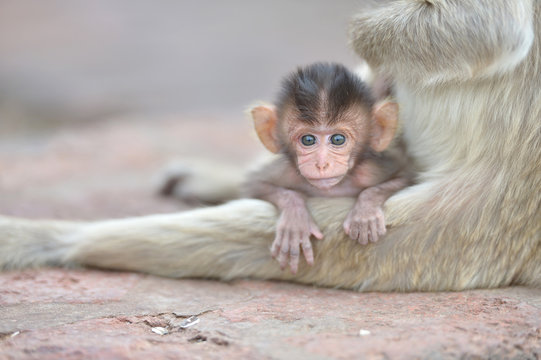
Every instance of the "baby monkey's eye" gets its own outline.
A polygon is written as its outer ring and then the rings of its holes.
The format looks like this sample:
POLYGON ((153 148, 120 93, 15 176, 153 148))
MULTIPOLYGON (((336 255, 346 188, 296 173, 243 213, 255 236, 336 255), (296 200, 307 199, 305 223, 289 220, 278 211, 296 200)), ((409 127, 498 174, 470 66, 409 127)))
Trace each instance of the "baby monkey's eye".
POLYGON ((316 139, 315 136, 311 135, 305 135, 301 137, 301 141, 304 146, 311 146, 315 144, 316 143, 316 139))
POLYGON ((345 143, 346 139, 346 138, 344 135, 340 134, 336 134, 332 135, 330 140, 333 145, 342 145, 345 143))

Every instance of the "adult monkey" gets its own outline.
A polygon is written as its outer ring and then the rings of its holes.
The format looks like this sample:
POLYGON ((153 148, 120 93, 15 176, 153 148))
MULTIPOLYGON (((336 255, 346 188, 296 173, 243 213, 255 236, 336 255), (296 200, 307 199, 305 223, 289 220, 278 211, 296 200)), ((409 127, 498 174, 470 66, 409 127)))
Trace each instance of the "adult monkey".
POLYGON ((362 14, 353 21, 351 33, 353 47, 375 70, 393 77, 404 124, 404 134, 410 150, 423 171, 420 175, 420 184, 403 191, 388 200, 385 212, 391 227, 384 240, 362 248, 343 233, 342 222, 354 200, 348 199, 310 201, 309 206, 325 238, 314 243, 316 258, 313 268, 303 263, 296 275, 280 271, 278 264, 271 259, 268 248, 273 239, 276 213, 272 205, 257 200, 243 200, 221 206, 182 213, 84 224, 41 222, 7 219, 0 220, 0 267, 11 268, 49 264, 76 264, 147 272, 169 276, 196 276, 226 279, 238 277, 272 278, 362 290, 402 291, 425 290, 456 290, 517 284, 541 287, 541 39, 541 0, 479 0, 473 1, 403 0, 362 14))

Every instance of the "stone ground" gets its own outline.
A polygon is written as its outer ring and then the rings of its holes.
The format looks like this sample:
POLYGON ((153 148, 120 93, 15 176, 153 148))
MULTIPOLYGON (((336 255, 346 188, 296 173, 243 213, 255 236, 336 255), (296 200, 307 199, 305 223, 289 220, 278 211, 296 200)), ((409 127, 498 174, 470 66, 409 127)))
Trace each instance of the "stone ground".
MULTIPOLYGON (((361 293, 276 282, 241 280, 227 283, 193 279, 175 280, 140 274, 80 269, 40 269, 0 273, 0 359, 188 359, 207 358, 287 359, 391 359, 446 358, 541 359, 541 290, 520 287, 452 293, 361 293), (192 326, 182 329, 183 322, 194 314, 200 321, 192 326)), ((248 162, 261 150, 242 119, 169 117, 157 118, 151 121, 129 116, 63 128, 47 134, 4 138, 0 143, 0 214, 32 218, 97 219, 187 210, 188 205, 155 195, 153 178, 167 161, 175 156, 199 156, 248 162)))

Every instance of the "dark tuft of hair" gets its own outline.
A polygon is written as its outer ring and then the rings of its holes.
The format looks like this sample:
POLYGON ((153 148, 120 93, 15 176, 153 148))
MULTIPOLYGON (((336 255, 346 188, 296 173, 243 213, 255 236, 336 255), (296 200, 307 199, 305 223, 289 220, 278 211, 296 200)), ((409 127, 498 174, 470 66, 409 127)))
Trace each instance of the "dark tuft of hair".
POLYGON ((355 105, 360 105, 369 111, 373 106, 375 101, 369 87, 356 75, 341 64, 333 63, 316 63, 304 67, 300 67, 294 72, 285 77, 282 82, 282 86, 276 103, 280 119, 286 107, 293 106, 298 112, 301 120, 313 125, 320 123, 332 124, 338 122, 343 113, 355 105), (325 114, 324 119, 321 114, 325 114))

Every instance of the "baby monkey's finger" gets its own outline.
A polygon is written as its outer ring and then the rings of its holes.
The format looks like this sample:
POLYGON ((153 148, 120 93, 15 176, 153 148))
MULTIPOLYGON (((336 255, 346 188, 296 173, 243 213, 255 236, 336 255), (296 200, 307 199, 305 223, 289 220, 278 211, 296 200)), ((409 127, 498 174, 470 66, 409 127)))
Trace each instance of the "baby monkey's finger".
POLYGON ((281 247, 281 243, 283 238, 283 234, 282 232, 278 232, 271 246, 271 254, 273 258, 277 258, 278 255, 281 247))
POLYGON ((294 274, 296 274, 298 267, 300 252, 299 243, 299 239, 296 237, 292 237, 290 243, 290 252, 289 250, 290 260, 289 260, 291 272, 294 274))
POLYGON ((320 240, 323 238, 323 234, 318 227, 318 226, 312 223, 310 226, 310 234, 314 236, 316 238, 320 240))
POLYGON ((379 237, 378 238, 377 220, 373 221, 372 220, 369 224, 369 228, 370 240, 372 242, 377 242, 379 237))
POLYGON ((285 235, 282 239, 278 256, 278 260, 281 268, 282 270, 285 269, 289 255, 289 233, 288 235, 286 231, 285 235))
POLYGON ((305 259, 308 264, 308 265, 312 266, 314 263, 314 258, 312 246, 311 242, 309 238, 310 237, 305 237, 304 239, 303 237, 301 244, 305 259))

